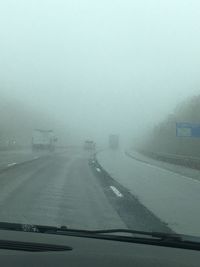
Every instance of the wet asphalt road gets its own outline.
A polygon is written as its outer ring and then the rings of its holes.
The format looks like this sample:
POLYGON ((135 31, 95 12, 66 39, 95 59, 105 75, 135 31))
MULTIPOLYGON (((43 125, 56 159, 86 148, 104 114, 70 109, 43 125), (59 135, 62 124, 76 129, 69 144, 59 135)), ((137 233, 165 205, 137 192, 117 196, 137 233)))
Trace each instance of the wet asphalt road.
POLYGON ((22 164, 11 166, 0 171, 0 221, 34 224, 53 225, 65 225, 72 228, 89 229, 131 228, 141 230, 147 230, 168 231, 169 229, 135 199, 126 188, 124 188, 101 170, 95 165, 88 164, 90 153, 80 150, 71 149, 63 153, 55 153, 51 155, 43 156, 22 164))

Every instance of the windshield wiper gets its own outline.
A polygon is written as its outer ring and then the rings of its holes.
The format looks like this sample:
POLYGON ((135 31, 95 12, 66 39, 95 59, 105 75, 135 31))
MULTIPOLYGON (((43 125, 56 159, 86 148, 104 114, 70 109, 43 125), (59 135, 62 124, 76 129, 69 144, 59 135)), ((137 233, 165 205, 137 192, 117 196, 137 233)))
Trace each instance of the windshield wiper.
MULTIPOLYGON (((37 225, 23 224, 18 223, 0 222, 0 229, 3 230, 11 230, 29 232, 47 233, 50 234, 74 234, 91 235, 106 236, 112 234, 125 234, 123 233, 131 234, 131 236, 125 236, 126 237, 131 238, 135 235, 138 239, 139 236, 148 237, 165 240, 167 239, 170 240, 182 241, 183 237, 184 236, 173 233, 151 232, 135 230, 125 229, 118 229, 96 230, 90 230, 74 229, 68 228, 65 226, 58 227, 54 226, 37 225)), ((114 236, 118 236, 125 237, 123 236, 125 235, 112 235, 114 236)))
POLYGON ((151 232, 135 230, 127 229, 110 229, 106 230, 100 230, 88 231, 95 234, 106 234, 125 233, 136 235, 139 235, 153 237, 163 239, 169 239, 178 240, 182 240, 182 239, 181 235, 173 233, 169 233, 155 232, 151 232))
POLYGON ((101 239, 108 240, 135 243, 160 246, 187 249, 200 251, 200 238, 198 237, 178 234, 174 233, 152 232, 124 229, 119 229, 97 230, 89 230, 71 229, 64 226, 56 228, 56 230, 50 229, 47 228, 45 233, 53 234, 57 234, 81 237, 101 239), (129 235, 123 235, 127 233, 129 235))
POLYGON ((58 227, 54 226, 37 225, 23 224, 18 223, 0 222, 0 229, 5 230, 11 230, 28 232, 32 232, 58 234, 81 234, 86 235, 84 234, 91 235, 100 235, 113 234, 122 233, 122 234, 126 233, 134 235, 137 235, 156 238, 159 239, 166 239, 181 240, 183 236, 176 234, 170 233, 152 232, 124 229, 118 229, 96 230, 88 230, 74 229, 68 228, 65 226, 58 227))
MULTIPOLYGON (((81 234, 95 235, 120 234, 132 234, 130 235, 125 236, 131 238, 134 236, 138 238, 141 236, 149 238, 153 238, 165 240, 171 240, 182 241, 182 236, 178 234, 172 233, 153 232, 141 231, 137 230, 121 229, 117 229, 97 230, 89 230, 71 229, 64 226, 63 226, 55 229, 48 229, 48 227, 46 228, 47 232, 45 233, 61 233, 66 234, 64 233, 69 233, 74 234, 72 233, 81 234)), ((124 237, 124 235, 114 235, 120 237, 118 236, 124 237)))
POLYGON ((71 229, 64 226, 59 227, 39 225, 20 224, 14 223, 0 222, 0 230, 10 230, 28 232, 32 232, 48 234, 63 235, 81 237, 101 239, 117 241, 144 244, 163 246, 179 248, 196 250, 200 250, 200 238, 198 237, 186 235, 182 235, 174 233, 152 232, 135 230, 125 229, 118 229, 96 230, 91 230, 71 229))

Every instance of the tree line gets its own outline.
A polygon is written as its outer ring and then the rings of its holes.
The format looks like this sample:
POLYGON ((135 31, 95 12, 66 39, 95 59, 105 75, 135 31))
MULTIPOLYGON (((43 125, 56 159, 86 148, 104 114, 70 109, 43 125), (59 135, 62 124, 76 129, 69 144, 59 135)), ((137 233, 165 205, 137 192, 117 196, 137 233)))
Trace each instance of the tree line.
POLYGON ((164 153, 169 153, 181 155, 191 156, 195 156, 200 157, 200 138, 184 137, 176 137, 176 123, 179 122, 200 123, 200 95, 196 95, 191 98, 186 100, 182 103, 181 103, 175 108, 174 112, 168 115, 165 120, 159 123, 154 127, 153 131, 150 136, 142 146, 141 145, 139 149, 147 152, 164 153))

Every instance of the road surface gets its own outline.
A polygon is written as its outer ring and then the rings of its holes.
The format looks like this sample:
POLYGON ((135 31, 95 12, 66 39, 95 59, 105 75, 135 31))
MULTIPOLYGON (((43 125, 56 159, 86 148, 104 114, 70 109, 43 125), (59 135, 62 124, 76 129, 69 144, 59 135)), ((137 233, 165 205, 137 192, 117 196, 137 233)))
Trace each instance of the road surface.
MULTIPOLYGON (((0 151, 0 170, 13 166, 20 163, 24 163, 24 162, 38 159, 40 157, 44 156, 49 153, 45 151, 32 152, 32 150, 30 149, 25 149, 21 150, 16 150, 0 151)), ((57 150, 61 152, 63 150, 57 150)))
POLYGON ((7 168, 0 171, 0 221, 34 224, 53 225, 65 225, 72 228, 89 229, 131 228, 141 230, 147 230, 168 231, 169 229, 134 198, 128 191, 115 181, 103 174, 102 171, 95 166, 89 164, 90 154, 82 150, 71 149, 64 153, 54 153, 50 155, 43 156, 22 164, 12 165, 7 168))
MULTIPOLYGON (((114 151, 110 150, 105 150, 97 154, 97 159, 99 163, 106 171, 112 177, 120 184, 127 188, 132 195, 158 218, 169 226, 170 229, 177 233, 191 235, 200 236, 200 228, 199 230, 200 220, 199 206, 200 198, 200 180, 195 178, 197 171, 192 169, 185 171, 186 167, 178 166, 176 172, 176 165, 174 165, 170 168, 163 166, 159 162, 155 164, 146 157, 145 161, 143 156, 135 153, 134 157, 127 156, 125 152, 118 150, 114 151), (194 175, 187 176, 194 171, 194 175)), ((198 175, 200 176, 200 171, 198 171, 198 175)))

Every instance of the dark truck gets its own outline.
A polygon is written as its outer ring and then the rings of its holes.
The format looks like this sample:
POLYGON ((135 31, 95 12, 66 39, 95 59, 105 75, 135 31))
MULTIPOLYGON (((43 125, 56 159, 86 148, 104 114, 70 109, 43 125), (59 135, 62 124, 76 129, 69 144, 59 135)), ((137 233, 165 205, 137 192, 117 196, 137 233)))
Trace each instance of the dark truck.
POLYGON ((119 147, 119 136, 115 134, 111 134, 109 137, 109 148, 114 149, 118 149, 119 147))
POLYGON ((95 141, 90 140, 86 140, 84 143, 84 149, 87 150, 95 150, 96 146, 94 142, 95 141))

